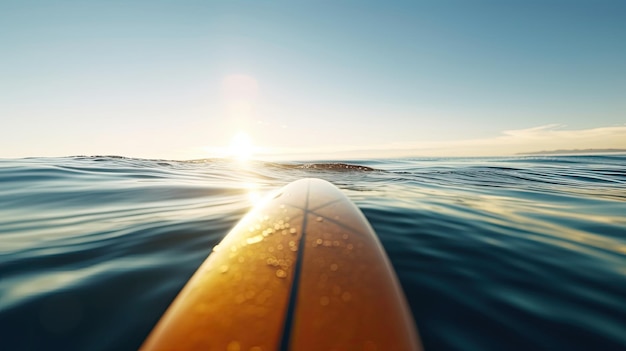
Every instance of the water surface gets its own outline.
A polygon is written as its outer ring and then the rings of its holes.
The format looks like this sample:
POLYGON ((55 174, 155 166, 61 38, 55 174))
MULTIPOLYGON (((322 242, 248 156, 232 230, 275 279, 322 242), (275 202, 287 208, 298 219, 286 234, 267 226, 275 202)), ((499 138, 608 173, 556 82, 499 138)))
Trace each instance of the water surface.
POLYGON ((174 297, 212 249, 261 196, 290 182, 307 176, 325 179, 340 187, 364 212, 379 236, 397 272, 408 299, 426 350, 618 350, 626 343, 626 156, 542 156, 503 158, 427 158, 274 163, 258 162, 240 163, 223 160, 174 161, 103 157, 0 159, 0 350, 136 350, 174 297))

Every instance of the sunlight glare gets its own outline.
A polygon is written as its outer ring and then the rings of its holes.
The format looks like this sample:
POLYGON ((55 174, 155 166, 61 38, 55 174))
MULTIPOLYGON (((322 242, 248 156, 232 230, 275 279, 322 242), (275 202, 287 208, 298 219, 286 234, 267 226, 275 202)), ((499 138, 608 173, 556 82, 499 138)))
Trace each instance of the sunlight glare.
POLYGON ((241 100, 250 101, 255 100, 258 94, 259 87, 256 79, 250 76, 243 74, 234 74, 226 77, 222 83, 222 88, 224 96, 227 100, 241 100))
POLYGON ((240 131, 233 138, 230 144, 229 149, 229 156, 238 160, 243 161, 250 159, 252 157, 254 149, 251 138, 246 132, 240 131))
POLYGON ((263 199, 263 196, 262 196, 260 191, 258 185, 253 183, 245 183, 245 187, 247 190, 248 200, 252 206, 255 206, 260 204, 263 199))

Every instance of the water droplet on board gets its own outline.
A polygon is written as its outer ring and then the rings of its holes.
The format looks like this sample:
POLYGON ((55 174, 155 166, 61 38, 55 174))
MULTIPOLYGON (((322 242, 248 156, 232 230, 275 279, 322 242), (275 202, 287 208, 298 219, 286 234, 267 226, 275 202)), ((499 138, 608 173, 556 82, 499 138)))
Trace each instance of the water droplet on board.
POLYGON ((281 259, 278 262, 281 267, 286 270, 290 265, 291 264, 289 260, 281 259))
POLYGON ((287 272, 281 269, 278 269, 276 272, 276 276, 279 278, 285 278, 287 276, 287 272))
POLYGON ((221 267, 220 265, 220 272, 222 273, 226 273, 229 269, 230 268, 226 265, 222 265, 221 267))
POLYGON ((289 232, 292 234, 296 234, 297 230, 294 228, 290 228, 289 232))
POLYGON ((346 302, 350 301, 352 297, 350 293, 348 292, 343 292, 341 296, 341 299, 345 302, 346 302))
POLYGON ((320 299, 320 305, 325 306, 329 305, 330 301, 330 299, 326 296, 322 296, 320 299))
POLYGON ((263 236, 261 235, 256 235, 256 236, 246 239, 246 243, 249 244, 253 244, 261 242, 263 240, 263 236))
POLYGON ((316 220, 318 222, 322 222, 323 221, 323 217, 317 217, 316 220))
POLYGON ((338 265, 335 263, 334 263, 330 265, 330 270, 333 271, 337 271, 338 269, 338 265))

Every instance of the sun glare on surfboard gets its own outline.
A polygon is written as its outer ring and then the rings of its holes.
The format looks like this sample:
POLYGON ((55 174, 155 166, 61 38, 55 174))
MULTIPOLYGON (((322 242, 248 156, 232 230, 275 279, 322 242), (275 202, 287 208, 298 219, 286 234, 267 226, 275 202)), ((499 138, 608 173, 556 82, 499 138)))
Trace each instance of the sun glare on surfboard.
POLYGON ((243 161, 249 160, 252 156, 254 151, 254 147, 252 143, 252 139, 250 137, 246 132, 240 131, 233 138, 229 146, 228 153, 230 157, 238 160, 243 161))

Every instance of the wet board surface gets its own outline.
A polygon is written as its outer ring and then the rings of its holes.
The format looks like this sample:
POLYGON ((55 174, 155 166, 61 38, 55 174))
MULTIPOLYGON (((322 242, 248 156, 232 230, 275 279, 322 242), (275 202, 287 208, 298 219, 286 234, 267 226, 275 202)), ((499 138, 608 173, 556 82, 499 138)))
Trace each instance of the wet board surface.
POLYGON ((334 185, 320 179, 303 179, 289 184, 251 210, 222 241, 185 286, 143 344, 141 350, 218 350, 237 351, 376 350, 422 350, 410 311, 394 272, 380 243, 360 210, 334 185))

